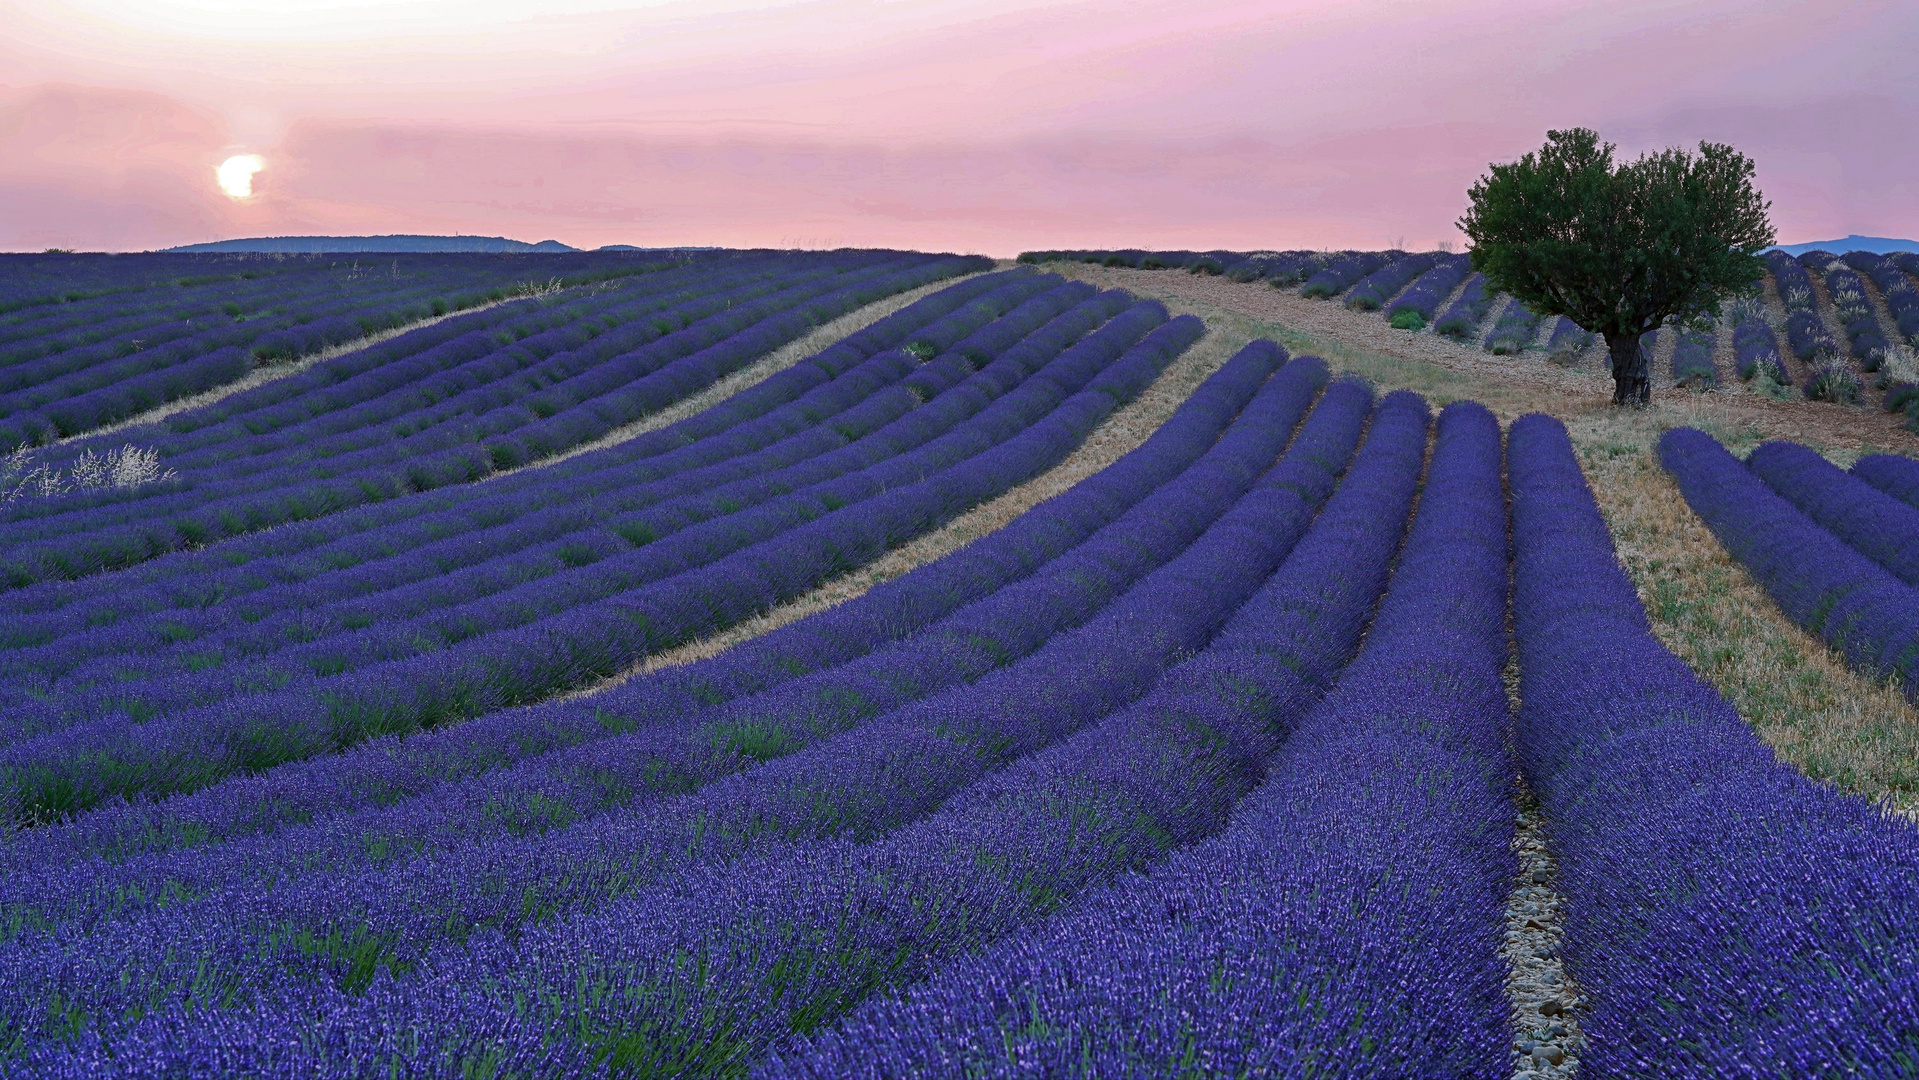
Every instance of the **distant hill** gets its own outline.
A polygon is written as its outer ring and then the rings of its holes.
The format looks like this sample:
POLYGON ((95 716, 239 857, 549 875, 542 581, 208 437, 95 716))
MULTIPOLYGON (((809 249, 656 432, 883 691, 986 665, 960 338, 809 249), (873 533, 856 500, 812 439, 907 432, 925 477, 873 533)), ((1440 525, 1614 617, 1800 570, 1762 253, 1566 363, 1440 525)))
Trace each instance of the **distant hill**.
POLYGON ((243 238, 162 249, 170 253, 329 253, 572 252, 580 250, 550 239, 533 244, 499 237, 407 235, 336 237, 320 236, 243 238))
POLYGON ((1882 254, 1893 252, 1919 251, 1919 241, 1899 239, 1852 235, 1842 239, 1787 245, 1779 245, 1773 248, 1795 256, 1814 250, 1824 250, 1839 254, 1855 251, 1864 251, 1882 254))

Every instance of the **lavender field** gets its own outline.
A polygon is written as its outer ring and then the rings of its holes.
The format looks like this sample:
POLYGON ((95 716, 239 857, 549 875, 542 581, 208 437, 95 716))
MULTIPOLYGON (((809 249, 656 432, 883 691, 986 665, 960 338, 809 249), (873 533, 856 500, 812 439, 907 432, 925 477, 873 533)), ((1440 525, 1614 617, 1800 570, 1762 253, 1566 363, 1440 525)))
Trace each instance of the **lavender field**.
MULTIPOLYGON (((1591 334, 1491 294, 1464 256, 1435 252, 1035 252, 1022 263, 911 251, 696 251, 523 256, 0 256, 0 922, 0 1077, 1890 1077, 1919 1075, 1919 828, 1866 789, 1778 754, 1740 695, 1676 641, 1610 484, 1616 461, 1643 457, 1772 607, 1875 687, 1919 687, 1919 463, 1867 454, 1848 471, 1788 440, 1737 456, 1707 431, 1666 423, 1651 454, 1599 452, 1583 428, 1455 381, 1418 392, 1135 292, 1072 280, 1057 263, 1185 271, 1335 304, 1400 332, 1463 341, 1489 366, 1594 356, 1591 334), (1101 467, 892 577, 871 568, 1120 440, 1101 467), (726 648, 663 660, 853 580, 862 586, 726 648), (1140 404, 1180 377, 1192 388, 1132 435, 1140 404)), ((1919 315, 1910 259, 1777 256, 1763 290, 1713 324, 1667 329, 1672 381, 1703 388, 1746 381, 1900 408, 1919 315)))

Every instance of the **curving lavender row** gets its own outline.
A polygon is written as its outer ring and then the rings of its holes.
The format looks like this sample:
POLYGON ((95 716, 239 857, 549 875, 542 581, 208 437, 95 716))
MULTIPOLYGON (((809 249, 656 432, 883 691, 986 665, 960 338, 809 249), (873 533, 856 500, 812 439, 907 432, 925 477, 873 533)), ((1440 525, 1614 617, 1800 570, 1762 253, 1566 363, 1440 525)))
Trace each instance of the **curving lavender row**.
MULTIPOLYGON (((450 606, 537 577, 545 577, 628 550, 704 518, 733 512, 874 463, 934 437, 939 429, 911 416, 975 373, 975 357, 990 361, 1031 333, 1035 346, 1055 352, 1124 309, 1124 295, 1093 296, 1091 286, 1061 285, 1021 304, 941 356, 923 364, 902 349, 880 353, 788 408, 800 418, 818 421, 760 449, 699 468, 671 470, 693 455, 678 451, 620 470, 619 478, 565 476, 521 493, 513 502, 539 501, 532 513, 510 514, 507 501, 494 501, 481 528, 434 527, 431 542, 409 549, 389 530, 375 540, 389 555, 253 592, 244 601, 143 619, 120 619, 108 628, 83 630, 55 643, 0 658, 0 673, 33 672, 84 682, 89 666, 113 683, 207 668, 342 632, 450 606), (140 650, 138 660, 117 655, 140 650)), ((92 617, 68 609, 53 618, 27 619, 16 635, 92 617)), ((35 690, 45 698, 55 687, 35 690)))
POLYGON ((1557 318, 1546 345, 1548 352, 1556 354, 1578 354, 1591 347, 1597 338, 1595 334, 1582 328, 1571 319, 1563 316, 1557 318))
MULTIPOLYGON (((1389 591, 1362 649, 1324 701, 1294 723, 1259 786, 1239 805, 1223 833, 1175 854, 1163 867, 1094 893, 1037 932, 962 960, 898 998, 877 1000, 828 1033, 788 1046, 756 1076, 873 1077, 916 1075, 1123 1077, 1194 1075, 1509 1076, 1503 965, 1498 954, 1505 887, 1512 872, 1505 690, 1507 554, 1497 421, 1477 406, 1454 404, 1443 413, 1429 479, 1389 591)), ((1382 515, 1359 519, 1377 532, 1364 549, 1379 574, 1400 520, 1382 515)), ((1287 661, 1286 651, 1242 657, 1228 679, 1250 679, 1287 661)), ((1314 616, 1311 603, 1243 615, 1241 620, 1314 616)), ((1343 640, 1350 649, 1359 620, 1335 600, 1343 640)), ((1318 553, 1320 582, 1342 565, 1334 548, 1318 553)), ((1280 639, 1298 642, 1314 632, 1295 622, 1280 639)))
POLYGON ((1856 250, 1844 256, 1845 263, 1866 276, 1880 291, 1894 320, 1897 335, 1908 345, 1919 345, 1919 291, 1891 257, 1856 250))
POLYGON ((1792 442, 1775 441, 1762 444, 1747 457, 1747 467, 1816 523, 1880 565, 1908 585, 1919 585, 1919 511, 1832 464, 1814 451, 1792 442))
POLYGON ((20 612, 61 611, 51 624, 0 628, 0 647, 31 646, 82 624, 111 625, 128 614, 172 608, 196 608, 272 585, 303 581, 330 570, 346 568, 545 507, 572 496, 598 494, 630 483, 721 462, 802 430, 826 404, 807 398, 825 383, 886 349, 912 343, 942 353, 958 348, 960 340, 979 332, 1029 287, 1008 275, 986 274, 944 288, 698 414, 637 437, 536 469, 488 479, 487 484, 436 489, 231 539, 204 550, 171 553, 107 577, 48 582, 18 590, 8 598, 20 612))
MULTIPOLYGON (((613 514, 571 536, 497 558, 459 567, 469 545, 456 544, 447 572, 369 598, 291 610, 283 620, 262 616, 227 635, 186 641, 185 657, 163 653, 150 661, 104 660, 14 704, 4 730, 19 739, 124 712, 143 720, 253 692, 263 686, 306 689, 337 697, 341 674, 463 643, 684 573, 791 527, 957 463, 1014 434, 1094 375, 1094 365, 1122 350, 1164 316, 1159 308, 1141 304, 1071 350, 1069 345, 1104 321, 1106 306, 1097 300, 1050 321, 977 372, 963 357, 939 370, 931 364, 911 372, 912 385, 892 395, 896 417, 868 435, 809 461, 625 514, 613 514), (1018 388, 1034 372, 1043 372, 1031 389, 1018 388)), ((524 529, 508 525, 504 540, 510 544, 524 529)))
MULTIPOLYGON (((1019 578, 890 645, 877 640, 865 655, 835 665, 812 649, 756 681, 757 695, 734 683, 728 705, 708 677, 689 670, 675 678, 652 678, 548 710, 574 713, 576 737, 549 753, 534 754, 522 739, 520 764, 464 783, 441 785, 404 804, 391 769, 381 769, 381 798, 348 817, 276 832, 258 844, 222 844, 211 850, 110 869, 30 871, 3 887, 4 924, 49 926, 143 906, 143 897, 195 895, 234 882, 386 865, 424 850, 489 836, 546 831, 588 815, 697 787, 774 757, 784 756, 879 714, 1027 655, 1053 635, 1089 618, 1142 576, 1177 555, 1269 466, 1325 378, 1323 364, 1310 360, 1292 365, 1257 395, 1214 446, 1186 469, 1079 544, 1019 578), (695 679, 706 694, 683 691, 695 679)), ((1269 345, 1243 353, 1236 369, 1267 369, 1284 355, 1269 345)), ((708 664, 722 675, 740 673, 740 663, 708 664)), ((435 757, 403 745, 400 750, 434 765, 435 757)), ((869 621, 851 632, 878 638, 869 621)))
POLYGON ((1676 482, 1691 507, 1791 620, 1844 654, 1852 667, 1880 678, 1896 674, 1909 697, 1919 692, 1919 593, 1819 525, 1768 486, 1708 435, 1689 427, 1667 431, 1658 442, 1659 460, 1676 482))
POLYGON ((0 753, 0 774, 17 820, 71 813, 112 795, 157 795, 192 790, 236 770, 259 768, 348 746, 372 735, 409 731, 540 698, 619 671, 640 657, 746 617, 857 565, 1036 474, 1064 457, 1098 422, 1149 384, 1204 329, 1197 319, 1185 316, 1138 335, 1165 315, 1157 305, 1142 306, 1060 355, 1058 376, 1030 380, 980 413, 967 433, 941 449, 975 447, 963 463, 923 477, 907 474, 866 476, 873 488, 858 505, 835 507, 822 495, 797 505, 776 534, 693 569, 605 600, 579 605, 510 630, 479 635, 435 653, 380 664, 328 682, 231 700, 143 725, 118 716, 9 747, 0 753))
POLYGON ((1430 270, 1441 257, 1438 253, 1419 253, 1396 259, 1370 274, 1353 286, 1347 294, 1345 305, 1353 310, 1374 311, 1381 309, 1418 277, 1430 270))
POLYGON ((1702 332, 1682 327, 1677 332, 1677 340, 1671 362, 1674 385, 1710 388, 1718 385, 1718 376, 1714 356, 1717 340, 1717 329, 1708 329, 1702 332))
POLYGON ((1733 345, 1735 353, 1735 370, 1740 379, 1749 380, 1762 373, 1781 386, 1791 386, 1791 378, 1782 360, 1777 335, 1770 324, 1761 316, 1754 316, 1739 323, 1733 332, 1733 345))
POLYGON ((1485 276, 1476 272, 1468 280, 1459 297, 1450 304, 1434 323, 1435 333, 1461 341, 1478 337, 1479 330, 1497 297, 1488 291, 1485 276))
MULTIPOLYGON (((235 778, 203 791, 157 804, 135 803, 103 808, 68 824, 14 834, 0 849, 12 902, 36 903, 34 880, 54 889, 43 873, 89 856, 115 860, 229 839, 377 807, 475 773, 759 693, 808 673, 850 661, 1041 569, 1113 522, 1163 485, 1171 483, 1206 451, 1285 355, 1268 345, 1245 350, 1203 383, 1147 441, 1108 467, 981 539, 849 601, 696 663, 654 672, 573 702, 556 702, 491 714, 403 741, 379 738, 339 755, 282 766, 259 777, 235 778)), ((171 873, 150 864, 135 873, 171 873)))
MULTIPOLYGON (((829 276, 821 268, 779 260, 748 260, 729 264, 676 269, 601 288, 574 290, 505 304, 493 310, 466 314, 435 326, 416 328, 396 339, 325 361, 319 369, 272 381, 136 430, 175 465, 190 470, 224 455, 250 456, 234 442, 245 439, 251 448, 273 447, 274 429, 314 418, 318 413, 346 408, 348 418, 378 407, 379 397, 416 379, 456 380, 476 370, 457 367, 483 355, 529 361, 545 356, 555 344, 570 348, 602 331, 650 314, 662 319, 690 301, 713 305, 712 294, 733 291, 740 300, 776 290, 783 279, 788 285, 829 276), (502 353, 503 347, 542 333, 532 344, 535 354, 502 353), (264 407, 297 399, 301 404, 276 411, 264 407), (249 412, 245 426, 219 422, 249 412), (554 332, 577 322, 570 335, 554 332)), ((30 508, 42 517, 88 504, 70 497, 30 508)), ((424 397, 388 397, 386 401, 410 404, 446 397, 448 390, 424 397)), ((336 431, 315 429, 289 443, 304 450, 306 440, 336 431)), ((72 446, 53 453, 75 453, 72 446)), ((338 424, 338 416, 320 423, 338 424)))
POLYGON ((1541 318, 1517 300, 1512 300, 1502 312, 1488 335, 1484 345, 1485 349, 1495 355, 1515 355, 1528 349, 1538 335, 1541 318))
POLYGON ((1829 295, 1849 343, 1851 356, 1859 360, 1863 369, 1868 372, 1878 371, 1891 349, 1886 333, 1868 299, 1864 285, 1858 274, 1844 262, 1835 258, 1824 264, 1824 274, 1829 295))
POLYGON ((1863 455, 1850 469, 1853 475, 1910 506, 1919 508, 1919 463, 1902 455, 1863 455))
MULTIPOLYGON (((1509 436, 1516 574, 1514 609, 1522 683, 1517 739, 1524 771, 1547 816, 1568 912, 1562 952, 1589 1001, 1580 1021, 1589 1045, 1578 1066, 1581 1077, 1906 1076, 1919 1058, 1919 961, 1910 944, 1919 927, 1919 831, 1861 800, 1810 780, 1776 758, 1726 702, 1653 638, 1633 587, 1616 563, 1610 539, 1561 424, 1535 414, 1516 421, 1509 436)), ((1685 482, 1704 484, 1726 466, 1698 433, 1679 428, 1660 449, 1685 482)))
MULTIPOLYGON (((12 541, 5 572, 16 584, 52 576, 71 577, 136 562, 179 547, 446 484, 468 482, 502 468, 549 456, 664 407, 804 332, 813 322, 955 271, 951 262, 944 267, 882 268, 854 274, 854 283, 834 290, 830 280, 773 293, 760 302, 741 304, 662 337, 622 352, 624 342, 562 351, 551 361, 566 368, 550 372, 554 383, 532 395, 510 375, 538 353, 519 345, 475 358, 452 371, 483 370, 482 385, 437 404, 448 420, 414 429, 428 418, 418 411, 436 392, 400 363, 369 372, 398 388, 369 402, 380 419, 369 445, 303 460, 304 453, 277 453, 269 470, 242 460, 181 478, 176 493, 0 526, 0 537, 12 541)), ((547 335, 550 348, 580 343, 569 326, 547 335)))
POLYGON ((1313 274, 1300 289, 1300 295, 1308 298, 1321 299, 1338 295, 1364 278, 1395 260, 1404 257, 1404 253, 1396 251, 1380 252, 1347 251, 1338 253, 1324 267, 1313 274))
MULTIPOLYGON (((1188 550, 1152 573, 1092 621, 1013 666, 687 796, 528 839, 508 839, 413 860, 392 873, 294 884, 259 897, 223 896, 101 927, 84 941, 13 947, 0 952, 0 984, 27 990, 26 972, 45 973, 34 1003, 3 994, 14 1023, 37 1024, 48 996, 97 1006, 97 1026, 82 1036, 117 1044, 127 1005, 141 1000, 160 1012, 125 1035, 135 1045, 149 1037, 221 1040, 230 1023, 250 1026, 248 1001, 296 1026, 311 1022, 415 1028, 423 1053, 459 1056, 466 1039, 496 1026, 466 1024, 473 1011, 528 1010, 535 1021, 552 998, 529 1002, 510 990, 498 996, 466 974, 484 967, 528 987, 542 985, 551 970, 533 961, 549 948, 566 969, 593 961, 589 943, 617 955, 621 938, 538 926, 562 913, 570 924, 592 919, 637 944, 653 923, 638 913, 674 887, 671 874, 698 871, 788 843, 877 837, 934 810, 946 797, 1000 765, 1042 749, 1144 693, 1166 665, 1198 646, 1265 580, 1307 526, 1358 438, 1370 395, 1348 383, 1322 419, 1317 412, 1286 457, 1188 550), (181 995, 231 1002, 229 1010, 197 1011, 187 1030, 173 1026, 181 995), (372 984, 359 1003, 341 993, 369 979, 372 984), (497 967, 504 950, 520 956, 510 973, 497 967)), ((394 1048, 377 1039, 366 1049, 384 1055, 394 1048)))
MULTIPOLYGON (((223 384, 251 371, 258 361, 289 358, 503 296, 514 278, 526 283, 527 264, 408 259, 404 275, 396 257, 389 272, 363 274, 334 260, 298 262, 238 288, 224 280, 218 290, 195 289, 188 304, 172 289, 143 289, 154 307, 143 313, 141 300, 121 293, 109 309, 113 317, 71 330, 60 319, 20 325, 17 333, 28 336, 0 355, 0 449, 70 437, 188 394, 223 384)), ((549 263, 553 286, 655 272, 688 262, 686 255, 652 255, 615 261, 560 259, 549 263)))
POLYGON ((1408 326, 1403 328, 1418 329, 1435 321, 1438 306, 1454 292, 1471 271, 1470 260, 1467 256, 1440 255, 1431 268, 1425 271, 1401 294, 1388 305, 1386 311, 1388 318, 1397 324, 1404 321, 1403 314, 1409 312, 1418 315, 1421 326, 1408 326))

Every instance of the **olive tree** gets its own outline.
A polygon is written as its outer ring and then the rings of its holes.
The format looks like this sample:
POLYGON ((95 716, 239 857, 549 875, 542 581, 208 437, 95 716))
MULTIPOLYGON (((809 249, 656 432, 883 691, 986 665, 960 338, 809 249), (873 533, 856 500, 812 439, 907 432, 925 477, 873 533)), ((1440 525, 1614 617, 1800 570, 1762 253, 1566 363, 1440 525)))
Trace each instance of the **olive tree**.
POLYGON ((1471 207, 1457 224, 1473 243, 1471 261, 1489 282, 1543 315, 1561 315, 1604 337, 1611 360, 1616 405, 1640 405, 1650 401, 1649 358, 1639 341, 1668 319, 1684 320, 1715 312, 1722 298, 1752 286, 1764 273, 1759 253, 1775 241, 1766 202, 1753 185, 1753 162, 1726 145, 1701 142, 1697 153, 1674 147, 1614 165, 1614 147, 1588 128, 1548 132, 1546 145, 1510 164, 1495 164, 1470 190, 1471 207))

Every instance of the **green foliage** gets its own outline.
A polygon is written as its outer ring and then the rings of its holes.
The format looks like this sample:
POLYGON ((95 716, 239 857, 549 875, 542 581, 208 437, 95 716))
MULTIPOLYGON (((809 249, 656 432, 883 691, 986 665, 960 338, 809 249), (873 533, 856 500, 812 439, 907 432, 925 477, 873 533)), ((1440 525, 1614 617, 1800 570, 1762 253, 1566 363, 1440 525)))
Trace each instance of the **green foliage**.
POLYGON ((1390 324, 1393 328, 1402 330, 1415 331, 1423 329, 1425 325, 1425 320, 1418 311, 1408 308, 1395 312, 1390 319, 1390 324))
POLYGON ((1716 311, 1722 298, 1748 288, 1763 275, 1758 253, 1775 241, 1766 202, 1752 184, 1754 164, 1727 145, 1702 142, 1696 153, 1675 147, 1615 165, 1612 146, 1588 128, 1549 132, 1546 146, 1506 165, 1495 164, 1470 190, 1471 206, 1458 225, 1473 241, 1472 262, 1494 288, 1510 293, 1536 313, 1563 315, 1613 341, 1636 338, 1671 318, 1688 319, 1716 311))

